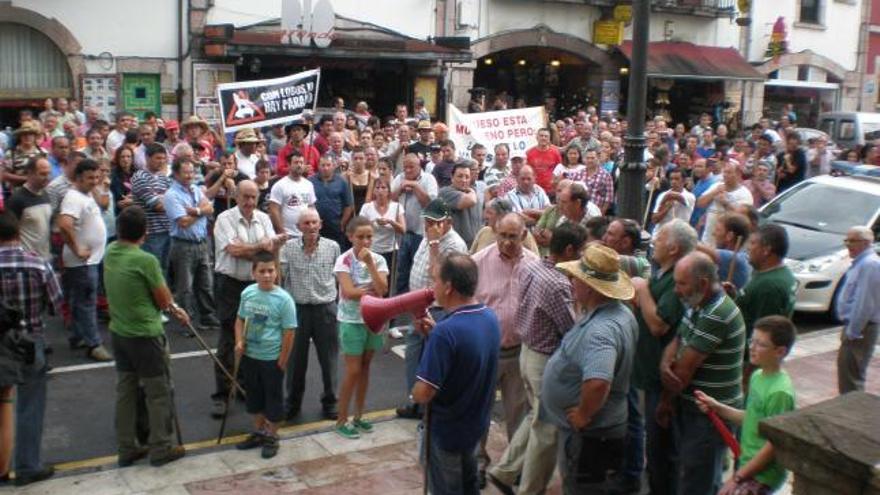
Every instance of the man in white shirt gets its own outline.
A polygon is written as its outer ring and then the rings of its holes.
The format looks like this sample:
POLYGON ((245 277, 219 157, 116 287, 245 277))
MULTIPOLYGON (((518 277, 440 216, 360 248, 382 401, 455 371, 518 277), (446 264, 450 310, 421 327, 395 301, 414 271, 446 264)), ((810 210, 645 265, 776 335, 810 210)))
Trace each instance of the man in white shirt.
POLYGON ((281 179, 272 187, 269 198, 269 212, 275 232, 287 232, 292 237, 300 238, 301 234, 297 226, 301 210, 315 206, 316 198, 314 188, 312 183, 304 177, 305 165, 304 159, 299 150, 293 150, 289 156, 290 164, 288 176, 281 179))
POLYGON ((62 278, 64 293, 72 314, 70 331, 72 335, 70 342, 72 348, 86 348, 88 356, 97 361, 109 361, 114 359, 103 346, 97 323, 96 303, 98 284, 98 266, 103 258, 106 240, 106 229, 100 209, 91 194, 100 179, 99 165, 94 161, 87 159, 80 162, 75 168, 73 185, 64 197, 61 204, 58 225, 65 243, 62 253, 62 257, 65 268, 62 278))
POLYGON ((651 220, 654 224, 653 235, 655 237, 663 225, 677 218, 689 223, 694 207, 696 201, 695 196, 684 188, 684 180, 682 172, 679 168, 669 172, 668 177, 670 184, 670 189, 658 195, 652 215, 651 220))
POLYGON ((734 162, 725 162, 722 171, 722 181, 714 185, 696 201, 696 207, 707 208, 705 227, 700 241, 711 244, 714 233, 715 224, 720 216, 729 211, 733 211, 737 205, 753 205, 753 198, 751 192, 742 184, 739 168, 734 162))
POLYGON ((257 135, 253 129, 245 129, 238 132, 235 139, 235 143, 237 147, 235 154, 237 169, 246 175, 252 181, 256 176, 256 164, 261 158, 256 149, 257 144, 262 141, 257 135))
POLYGON ((134 115, 128 112, 119 112, 116 117, 116 125, 107 137, 106 142, 106 149, 111 155, 115 154, 116 149, 124 143, 127 131, 136 125, 136 119, 134 115))

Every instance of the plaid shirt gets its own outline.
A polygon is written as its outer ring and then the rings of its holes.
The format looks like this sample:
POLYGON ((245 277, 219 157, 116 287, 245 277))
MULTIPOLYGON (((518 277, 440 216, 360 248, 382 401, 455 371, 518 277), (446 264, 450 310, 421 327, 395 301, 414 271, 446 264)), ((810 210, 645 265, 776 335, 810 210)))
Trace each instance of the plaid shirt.
POLYGON ((583 182, 589 194, 590 200, 602 210, 608 207, 614 202, 614 185, 611 175, 600 166, 595 174, 586 174, 583 180, 583 182))
POLYGON ((515 325, 525 345, 532 350, 549 356, 559 347, 563 335, 574 326, 573 298, 571 285, 566 276, 559 272, 551 261, 543 259, 529 262, 523 269, 520 281, 520 297, 515 316, 515 325))
MULTIPOLYGON (((418 247, 413 259, 413 263, 410 274, 409 287, 411 291, 432 287, 432 277, 430 272, 431 256, 427 237, 424 237, 418 247)), ((459 235, 452 229, 451 229, 439 239, 439 250, 438 254, 441 256, 450 252, 459 252, 464 254, 468 254, 468 247, 459 235)))
POLYGON ((336 278, 333 270, 336 260, 340 255, 340 247, 335 241, 321 237, 315 250, 311 255, 305 253, 303 238, 296 238, 287 242, 280 251, 280 262, 282 266, 282 287, 289 292, 297 304, 326 304, 336 301, 337 295, 336 278))
POLYGON ((0 247, 0 299, 15 308, 22 310, 28 330, 34 335, 42 336, 43 330, 42 313, 49 302, 55 310, 59 310, 62 298, 61 288, 50 265, 45 260, 35 253, 25 250, 19 246, 0 247))

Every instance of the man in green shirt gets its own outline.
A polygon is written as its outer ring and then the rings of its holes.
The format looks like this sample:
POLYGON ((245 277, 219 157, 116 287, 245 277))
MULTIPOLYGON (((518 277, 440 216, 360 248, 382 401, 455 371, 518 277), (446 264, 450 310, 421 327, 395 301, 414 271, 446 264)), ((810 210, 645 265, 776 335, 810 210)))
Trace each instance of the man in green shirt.
POLYGON ((628 456, 622 477, 616 483, 617 493, 639 493, 643 458, 646 458, 651 493, 675 495, 677 479, 671 461, 675 454, 672 433, 668 427, 661 427, 656 420, 655 412, 661 397, 662 387, 659 370, 663 348, 672 341, 685 311, 684 306, 675 292, 673 275, 676 264, 696 248, 698 240, 697 233, 687 222, 677 219, 662 226, 657 233, 652 256, 658 268, 649 281, 639 278, 634 278, 636 313, 639 329, 633 377, 633 386, 630 391, 628 456), (645 399, 645 410, 643 415, 638 409, 638 391, 643 391, 645 399), (641 445, 645 435, 647 439, 646 448, 641 445))
POLYGON ((183 324, 189 324, 189 316, 173 302, 171 294, 164 280, 157 258, 139 248, 145 239, 147 220, 145 211, 135 205, 122 210, 117 219, 117 241, 109 245, 104 260, 104 280, 109 306, 111 334, 118 376, 117 387, 116 422, 118 449, 118 464, 122 467, 128 466, 149 454, 151 466, 160 466, 183 457, 185 452, 182 446, 172 447, 172 403, 169 382, 169 359, 160 310, 168 310, 183 324), (139 446, 136 439, 138 385, 143 385, 150 430, 148 446, 139 446))
POLYGON ((715 263, 705 253, 695 252, 685 257, 676 264, 674 272, 675 291, 687 308, 678 328, 678 334, 664 351, 660 366, 661 379, 664 389, 656 413, 659 424, 672 424, 679 453, 677 471, 680 494, 698 494, 717 493, 721 486, 721 477, 727 446, 706 415, 702 414, 695 403, 694 394, 698 389, 722 404, 737 408, 742 406, 742 354, 745 347, 745 325, 737 305, 721 289, 715 263))
MULTIPOLYGON (((732 285, 725 281, 724 288, 735 300, 741 312, 746 325, 747 339, 751 337, 755 323, 762 317, 770 315, 780 315, 790 319, 793 315, 797 288, 797 281, 790 269, 783 262, 787 254, 789 243, 787 233, 783 227, 775 224, 767 224, 762 226, 750 237, 748 246, 749 260, 754 269, 751 279, 738 294, 732 285)), ((749 377, 753 368, 748 363, 748 353, 744 356, 747 364, 744 369, 743 385, 748 386, 749 377)))

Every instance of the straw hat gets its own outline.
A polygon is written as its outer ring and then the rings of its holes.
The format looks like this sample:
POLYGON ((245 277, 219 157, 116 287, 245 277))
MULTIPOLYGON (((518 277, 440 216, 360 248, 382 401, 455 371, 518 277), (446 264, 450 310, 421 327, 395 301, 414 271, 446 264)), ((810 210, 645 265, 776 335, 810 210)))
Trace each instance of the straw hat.
POLYGON ((42 136, 42 131, 40 125, 35 121, 27 121, 14 131, 14 136, 17 137, 23 134, 32 134, 38 136, 42 136))
POLYGON ((605 246, 597 244, 590 244, 585 250, 581 259, 557 264, 557 269, 569 275, 577 278, 595 290, 609 298, 623 300, 630 300, 634 295, 634 288, 628 275, 620 270, 620 259, 617 252, 605 246))
POLYGON ((202 127, 205 132, 209 132, 209 127, 206 121, 197 115, 192 115, 184 120, 180 126, 184 132, 189 127, 195 125, 202 127))
POLYGON ((243 143, 258 143, 262 141, 257 135, 252 128, 247 128, 240 131, 236 134, 235 141, 236 144, 243 143))

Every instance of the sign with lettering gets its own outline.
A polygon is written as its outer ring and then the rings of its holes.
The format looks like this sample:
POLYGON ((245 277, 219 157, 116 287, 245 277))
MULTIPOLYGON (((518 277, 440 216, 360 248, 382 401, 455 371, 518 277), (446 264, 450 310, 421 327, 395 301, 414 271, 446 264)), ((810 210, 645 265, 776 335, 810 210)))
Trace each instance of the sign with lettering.
POLYGON ((543 107, 538 107, 478 113, 464 113, 449 104, 447 113, 450 139, 455 143, 459 158, 470 158, 471 147, 478 143, 484 145, 488 152, 486 162, 491 164, 495 145, 506 144, 510 150, 510 156, 525 156, 526 151, 537 144, 537 130, 546 126, 546 116, 543 107))
POLYGON ((320 74, 320 68, 281 78, 230 83, 216 85, 221 119, 225 132, 233 132, 246 128, 257 128, 290 122, 301 118, 304 111, 309 109, 313 111, 317 103, 320 74))
POLYGON ((308 47, 313 45, 319 48, 327 48, 337 36, 334 28, 335 24, 335 13, 329 0, 317 0, 312 8, 313 0, 282 0, 281 25, 282 32, 281 43, 308 47))
POLYGON ((613 20, 609 21, 598 20, 594 22, 593 29, 593 44, 615 45, 619 45, 623 42, 624 26, 623 22, 613 20))

